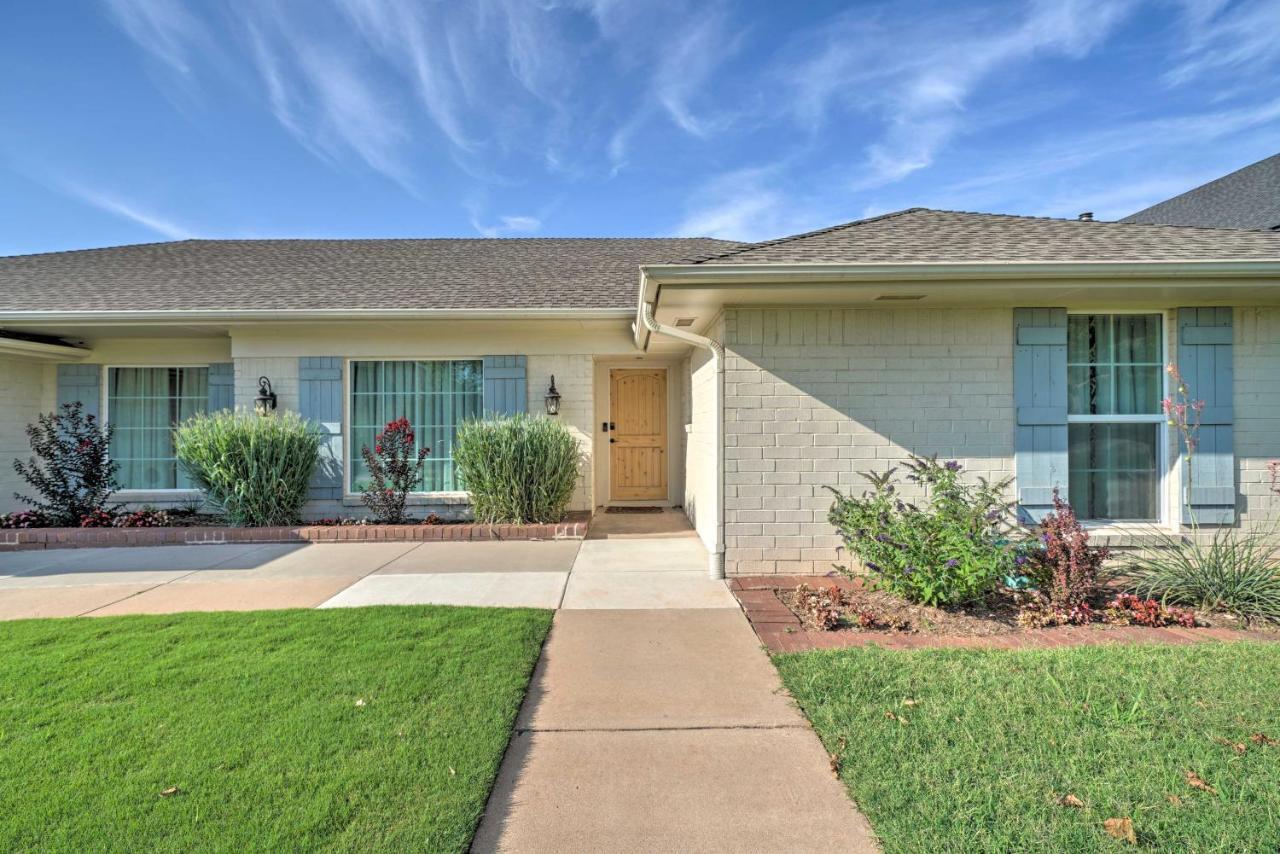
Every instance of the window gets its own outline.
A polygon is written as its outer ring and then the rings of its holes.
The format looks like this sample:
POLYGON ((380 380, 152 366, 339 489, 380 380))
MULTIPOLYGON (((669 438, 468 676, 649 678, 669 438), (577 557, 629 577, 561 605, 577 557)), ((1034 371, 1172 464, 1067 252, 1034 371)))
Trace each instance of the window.
POLYGON ((111 459, 119 465, 119 478, 122 488, 132 490, 192 489, 192 485, 180 470, 174 454, 173 429, 176 424, 208 409, 208 369, 204 367, 114 367, 108 369, 107 418, 115 429, 110 449, 111 459))
POLYGON ((481 416, 483 403, 482 362, 478 360, 455 361, 360 361, 351 363, 351 392, 350 433, 351 489, 358 492, 369 475, 362 456, 362 447, 373 447, 375 436, 392 420, 405 416, 414 428, 418 447, 427 446, 431 451, 424 467, 421 492, 454 491, 459 489, 452 458, 452 448, 457 426, 464 420, 481 416))
POLYGON ((1161 399, 1163 395, 1163 360, 1162 317, 1157 314, 1126 315, 1082 314, 1068 317, 1068 460, 1070 501, 1081 519, 1129 521, 1154 521, 1160 518, 1159 488, 1160 476, 1161 399))

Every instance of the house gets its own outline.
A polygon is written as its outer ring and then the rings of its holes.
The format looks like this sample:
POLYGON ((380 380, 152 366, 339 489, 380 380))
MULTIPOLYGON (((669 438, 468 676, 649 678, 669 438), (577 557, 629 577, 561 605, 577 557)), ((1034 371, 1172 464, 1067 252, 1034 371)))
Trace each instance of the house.
POLYGON ((552 376, 562 397, 558 415, 580 440, 587 460, 573 509, 630 503, 683 506, 709 549, 714 573, 824 573, 839 556, 825 487, 860 490, 863 470, 885 471, 913 453, 959 460, 971 475, 1013 480, 1010 489, 1025 519, 1044 513, 1058 488, 1105 539, 1124 545, 1150 526, 1179 524, 1185 464, 1161 410, 1168 361, 1176 360, 1204 409, 1190 498, 1201 523, 1255 526, 1280 515, 1268 488, 1267 461, 1280 455, 1280 233, 1031 218, 915 208, 764 243, 740 244, 704 239, 303 240, 185 241, 0 259, 0 455, 23 453, 22 425, 58 403, 77 399, 118 427, 117 456, 130 501, 170 502, 193 498, 173 460, 167 427, 190 412, 252 403, 265 376, 281 403, 322 425, 329 439, 307 512, 315 517, 357 512, 360 449, 389 418, 408 414, 433 452, 418 504, 444 516, 467 510, 448 453, 453 424, 484 411, 542 411, 552 376))
POLYGON ((1268 230, 1280 230, 1280 153, 1257 162, 1124 218, 1120 222, 1131 223, 1268 230))

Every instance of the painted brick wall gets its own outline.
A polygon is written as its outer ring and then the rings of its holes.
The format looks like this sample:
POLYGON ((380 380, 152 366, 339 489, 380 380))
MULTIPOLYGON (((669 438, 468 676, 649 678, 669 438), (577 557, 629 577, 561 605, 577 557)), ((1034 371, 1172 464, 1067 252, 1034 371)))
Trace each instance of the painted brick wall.
POLYGON ((1238 471, 1238 498, 1241 522, 1248 527, 1269 524, 1280 518, 1280 498, 1272 492, 1267 465, 1268 461, 1280 458, 1280 307, 1240 308, 1234 312, 1234 440, 1238 471))
POLYGON ((583 453, 583 463, 570 508, 576 511, 591 510, 594 506, 592 491, 592 464, 594 409, 593 377, 594 373, 594 362, 591 355, 528 355, 527 360, 527 409, 532 414, 545 414, 544 399, 553 373, 561 396, 560 420, 576 438, 583 453))
POLYGON ((30 447, 24 429, 42 413, 52 409, 52 387, 46 392, 46 376, 52 382, 53 378, 43 363, 16 359, 0 358, 0 512, 9 512, 22 509, 24 505, 14 499, 15 490, 26 490, 27 486, 13 470, 13 459, 30 457, 30 447))
MULTIPOLYGON (((714 546, 716 525, 718 521, 715 457, 716 444, 714 403, 716 375, 711 354, 705 347, 694 348, 688 363, 688 417, 685 447, 685 481, 684 498, 685 512, 697 531, 704 545, 710 549, 714 546)), ((725 333, 724 317, 720 317, 705 333, 709 337, 722 341, 725 333)))
POLYGON ((1012 319, 1011 309, 885 309, 734 309, 726 312, 726 570, 731 574, 780 573, 823 573, 842 560, 837 536, 825 517, 832 500, 824 485, 860 491, 865 483, 857 471, 884 471, 913 453, 960 460, 970 474, 1000 479, 1013 472, 1012 319))

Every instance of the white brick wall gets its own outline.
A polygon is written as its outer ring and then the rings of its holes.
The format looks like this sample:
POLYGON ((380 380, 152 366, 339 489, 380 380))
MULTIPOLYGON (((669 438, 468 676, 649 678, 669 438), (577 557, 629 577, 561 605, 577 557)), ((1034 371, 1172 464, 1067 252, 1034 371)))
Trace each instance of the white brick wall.
POLYGON ((544 399, 553 373, 561 396, 561 406, 558 418, 576 438, 583 453, 583 463, 570 508, 575 511, 591 510, 594 506, 592 491, 592 466, 594 407, 593 379, 594 373, 594 362, 591 355, 528 355, 526 372, 528 412, 535 415, 546 413, 544 399))
POLYGON ((40 414, 52 408, 51 402, 55 394, 50 388, 46 395, 46 375, 51 377, 44 363, 0 357, 0 512, 10 512, 24 508, 14 497, 15 490, 27 491, 27 486, 13 469, 13 459, 27 459, 30 455, 30 446, 25 433, 26 426, 35 421, 40 414))
POLYGON ((833 497, 822 486, 861 491, 865 483, 858 471, 883 471, 914 454, 959 460, 971 475, 999 479, 1013 474, 1012 318, 1010 309, 887 309, 736 309, 726 312, 726 567, 729 574, 826 572, 840 559, 838 537, 825 518, 833 497))
MULTIPOLYGON (((713 547, 719 515, 716 505, 717 493, 715 414, 714 410, 716 376, 712 356, 706 348, 699 347, 692 352, 687 363, 689 400, 687 412, 689 418, 685 446, 685 480, 684 499, 685 511, 703 543, 709 548, 713 547)), ((725 333, 724 318, 720 317, 707 331, 705 335, 718 340, 723 339, 725 333)))
POLYGON ((1280 459, 1280 308, 1237 308, 1234 314, 1234 440, 1238 471, 1238 484, 1242 523, 1248 526, 1271 524, 1280 518, 1280 498, 1271 491, 1267 466, 1269 460, 1280 459))

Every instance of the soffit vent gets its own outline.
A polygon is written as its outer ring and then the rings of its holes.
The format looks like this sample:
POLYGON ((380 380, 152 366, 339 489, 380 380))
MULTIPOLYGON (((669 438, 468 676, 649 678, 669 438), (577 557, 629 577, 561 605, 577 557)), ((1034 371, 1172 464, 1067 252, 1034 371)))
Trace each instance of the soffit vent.
POLYGON ((922 294, 883 294, 875 298, 875 301, 911 301, 924 299, 926 295, 922 294))
POLYGON ((675 327, 689 327, 693 325, 695 321, 695 318, 679 318, 675 320, 675 327))

